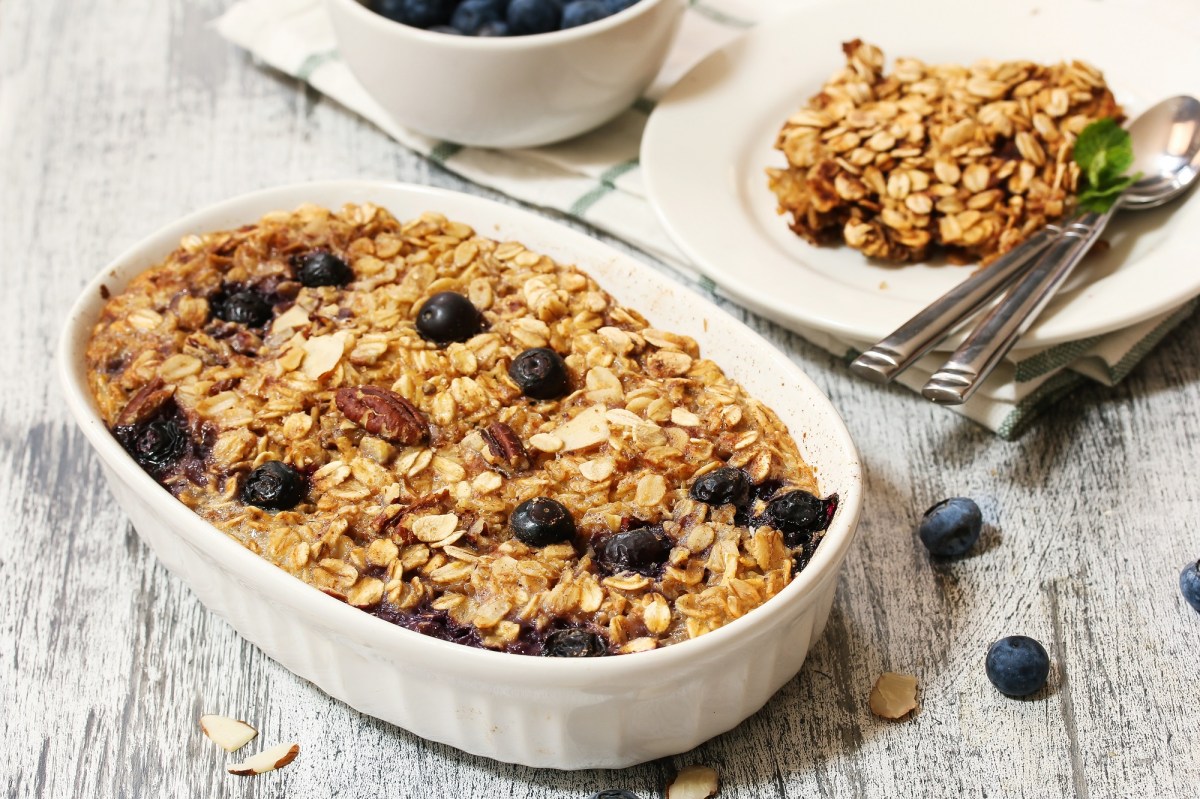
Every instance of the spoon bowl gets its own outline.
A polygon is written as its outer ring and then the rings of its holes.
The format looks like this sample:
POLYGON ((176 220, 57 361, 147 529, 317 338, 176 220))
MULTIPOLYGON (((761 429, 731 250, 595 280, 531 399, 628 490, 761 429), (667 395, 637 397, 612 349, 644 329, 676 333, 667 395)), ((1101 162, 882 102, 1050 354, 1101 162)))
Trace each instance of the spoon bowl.
POLYGON ((1123 193, 1120 199, 1120 208, 1143 209, 1156 207, 1172 200, 1188 189, 1200 172, 1200 101, 1190 96, 1177 96, 1158 103, 1136 118, 1129 128, 1134 150, 1134 173, 1141 171, 1143 176, 1123 193))

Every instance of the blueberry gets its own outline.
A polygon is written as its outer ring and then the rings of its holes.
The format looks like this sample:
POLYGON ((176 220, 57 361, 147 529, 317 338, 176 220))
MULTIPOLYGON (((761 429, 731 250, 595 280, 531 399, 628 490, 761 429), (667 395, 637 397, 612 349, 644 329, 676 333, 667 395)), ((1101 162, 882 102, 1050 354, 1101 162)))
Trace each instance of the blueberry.
POLYGON ((300 502, 305 492, 306 487, 304 477, 292 467, 280 461, 267 461, 252 471, 244 480, 241 487, 241 498, 244 503, 271 510, 283 510, 292 508, 300 502))
POLYGON ((1196 611, 1200 613, 1200 562, 1192 562, 1181 571, 1179 582, 1181 591, 1185 599, 1196 611))
POLYGON ((158 475, 175 465, 187 449, 188 437, 181 425, 174 419, 159 418, 151 421, 133 425, 117 427, 114 432, 118 440, 142 468, 153 475, 158 475))
POLYGON ((964 555, 978 540, 982 525, 981 511, 976 503, 968 498, 949 498, 936 504, 925 512, 918 528, 918 534, 925 547, 935 556, 952 557, 964 555))
POLYGON ((506 21, 512 34, 521 35, 543 33, 555 30, 559 27, 561 12, 560 5, 553 0, 511 0, 507 8, 506 21))
POLYGON ((371 0, 370 9, 396 22, 421 28, 427 28, 448 23, 455 6, 455 0, 371 0))
POLYGON ((630 7, 635 4, 638 0, 604 0, 609 15, 613 15, 630 7))
POLYGON ((272 307, 260 294, 250 289, 233 289, 223 288, 210 298, 210 307, 213 313, 218 319, 251 327, 260 327, 272 317, 272 307))
POLYGON ((997 640, 989 649, 986 656, 985 667, 988 678, 1000 692, 1010 696, 1022 697, 1035 693, 1044 686, 1049 672, 1050 662, 1046 650, 1037 640, 1024 636, 1016 635, 997 640))
POLYGON ((564 360, 554 350, 542 347, 525 350, 515 357, 509 367, 508 372, 510 376, 526 396, 536 399, 547 400, 559 397, 567 393, 569 389, 569 374, 564 360))
POLYGON ((768 524, 783 534, 785 544, 790 547, 804 546, 810 542, 813 534, 827 528, 837 507, 837 494, 823 500, 801 489, 785 493, 768 503, 760 520, 763 524, 768 524))
POLYGON ((565 29, 575 27, 602 19, 610 14, 605 0, 572 0, 563 7, 560 28, 565 29))
POLYGON ((293 263, 297 278, 302 285, 308 287, 331 286, 342 286, 354 279, 354 273, 345 261, 329 252, 318 250, 294 258, 293 263))
POLYGON ((564 629, 550 633, 546 638, 542 654, 549 657, 595 657, 607 654, 607 648, 605 640, 600 635, 581 629, 564 629))
POLYGON ((456 292, 444 291, 431 296, 419 309, 416 320, 416 327, 420 335, 427 340, 440 344, 465 341, 480 332, 482 325, 482 319, 478 311, 466 296, 456 292))
POLYGON ((502 20, 485 23, 478 28, 475 35, 479 37, 503 37, 508 36, 510 32, 506 22, 502 20))
POLYGON ((730 504, 737 506, 743 505, 749 500, 750 484, 748 475, 742 470, 731 467, 721 467, 698 478, 693 484, 690 490, 691 497, 700 502, 715 506, 730 504))
POLYGON ((591 795, 588 799, 641 799, 638 795, 627 790, 619 789, 606 789, 591 795))
POLYGON ((555 500, 542 497, 538 497, 523 502, 516 507, 509 518, 509 526, 516 538, 530 546, 541 547, 570 540, 575 536, 576 528, 574 520, 567 508, 555 500))
POLYGON ((451 19, 451 24, 461 32, 468 35, 478 35, 479 29, 485 24, 499 21, 504 12, 504 6, 502 0, 464 0, 455 10, 451 19))
POLYGON ((673 543, 660 525, 650 526, 617 533, 607 538, 599 548, 597 560, 614 574, 626 571, 636 572, 648 576, 656 576, 668 558, 673 543))

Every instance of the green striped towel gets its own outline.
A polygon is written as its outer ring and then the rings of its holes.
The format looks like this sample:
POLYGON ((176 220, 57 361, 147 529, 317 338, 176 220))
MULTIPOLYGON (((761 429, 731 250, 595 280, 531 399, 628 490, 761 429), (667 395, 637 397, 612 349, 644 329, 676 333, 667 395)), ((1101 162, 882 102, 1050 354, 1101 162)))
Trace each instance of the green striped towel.
MULTIPOLYGON (((568 142, 536 148, 501 151, 467 147, 432 139, 396 125, 362 88, 337 53, 335 39, 322 0, 239 0, 214 23, 221 36, 249 51, 264 64, 303 81, 383 129, 389 136, 467 179, 528 203, 564 213, 607 231, 666 262, 698 291, 721 293, 711 280, 699 275, 659 225, 647 199, 638 162, 641 133, 656 98, 706 55, 721 47, 761 20, 797 7, 795 0, 691 0, 667 63, 644 97, 606 126, 568 142)), ((965 405, 952 408, 1006 438, 1015 438, 1043 409, 1089 379, 1112 386, 1196 306, 1194 301, 1159 317, 1107 335, 1011 356, 965 405)), ((848 361, 857 354, 854 345, 829 334, 788 324, 803 337, 848 361)), ((901 377, 899 383, 918 391, 943 358, 925 358, 901 377)))

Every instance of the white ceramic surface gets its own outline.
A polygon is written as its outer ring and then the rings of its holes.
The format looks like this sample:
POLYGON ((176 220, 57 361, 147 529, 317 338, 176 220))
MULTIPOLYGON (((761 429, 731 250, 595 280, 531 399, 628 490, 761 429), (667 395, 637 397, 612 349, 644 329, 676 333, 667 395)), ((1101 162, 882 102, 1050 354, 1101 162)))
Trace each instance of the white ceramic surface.
POLYGON ((555 768, 620 767, 685 751, 747 718, 798 671, 813 640, 822 632, 833 600, 839 568, 854 535, 862 498, 860 462, 844 425, 826 398, 786 357, 728 314, 628 257, 580 233, 519 210, 471 196, 399 184, 347 181, 294 185, 246 195, 202 210, 157 232, 116 258, 87 286, 71 312, 60 343, 58 369, 69 408, 102 461, 111 488, 137 530, 163 563, 193 589, 203 603, 273 658, 339 700, 425 737, 503 761, 555 768), (101 287, 119 292, 131 277, 165 257, 185 234, 233 227, 308 201, 331 207, 371 201, 406 219, 431 209, 473 225, 481 236, 518 240, 561 261, 579 263, 619 300, 640 310, 656 325, 696 337, 704 352, 778 413, 796 438, 806 460, 816 468, 823 493, 838 492, 841 502, 827 534, 809 566, 779 595, 745 617, 699 639, 647 653, 577 661, 512 655, 454 645, 394 626, 324 595, 251 553, 172 498, 131 460, 98 418, 86 385, 83 361, 87 338, 102 306, 101 287))
POLYGON ((663 63, 683 10, 683 0, 642 0, 610 17, 567 30, 524 36, 500 37, 467 37, 431 32, 397 23, 368 10, 359 0, 326 0, 343 58, 368 92, 400 124, 432 137, 467 145, 503 148, 535 146, 569 138, 601 125, 629 106, 650 83, 663 63))
MULTIPOLYGON (((881 46, 889 65, 898 56, 913 56, 929 62, 971 63, 981 58, 1028 58, 1046 63, 1078 57, 1098 66, 1131 117, 1163 97, 1181 94, 1200 96, 1200 53, 1192 30, 1173 28, 1126 3, 1079 0, 911 0, 863 0, 848 14, 844 0, 819 0, 790 16, 769 22, 703 61, 673 87, 651 115, 643 140, 641 160, 649 195, 668 232, 695 263, 729 295, 786 325, 819 328, 861 343, 879 340, 969 274, 971 269, 932 263, 896 267, 871 262, 849 247, 813 247, 790 232, 767 186, 764 168, 786 164, 772 144, 781 124, 845 63, 840 44, 856 37, 881 46)), ((1200 243, 1200 197, 1195 193, 1160 210, 1120 214, 1104 237, 1112 244, 1108 252, 1090 257, 1016 347, 1030 348, 1079 339, 1127 326, 1167 311, 1200 292, 1200 274, 1195 253, 1200 243)))

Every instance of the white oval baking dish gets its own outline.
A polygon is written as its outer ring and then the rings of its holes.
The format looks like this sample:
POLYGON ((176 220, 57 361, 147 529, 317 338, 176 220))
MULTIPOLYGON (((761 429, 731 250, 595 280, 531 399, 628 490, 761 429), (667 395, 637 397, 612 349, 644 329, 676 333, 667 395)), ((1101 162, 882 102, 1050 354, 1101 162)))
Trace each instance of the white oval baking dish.
POLYGON ((842 420, 813 383, 778 350, 716 306, 629 257, 585 235, 529 213, 480 198, 423 187, 364 181, 339 181, 284 186, 238 197, 187 216, 139 242, 102 269, 72 308, 59 345, 58 368, 68 407, 100 458, 111 489, 139 533, 169 570, 190 586, 204 604, 285 667, 357 709, 431 739, 495 759, 532 766, 568 769, 624 766, 683 752, 734 726, 759 709, 800 668, 811 645, 823 629, 833 601, 839 569, 854 535, 863 496, 859 458, 842 420), (399 628, 319 592, 243 548, 166 493, 125 453, 97 415, 86 385, 83 356, 90 331, 103 304, 102 291, 119 292, 132 276, 165 258, 185 234, 237 227, 273 210, 291 210, 304 202, 336 207, 348 202, 373 202, 404 220, 431 209, 472 225, 481 236, 514 240, 590 272, 615 298, 641 311, 655 326, 694 336, 704 353, 778 413, 817 472, 823 494, 836 492, 841 500, 830 528, 808 567, 780 594, 746 616, 700 638, 650 652, 582 660, 529 657, 469 648, 399 628))

